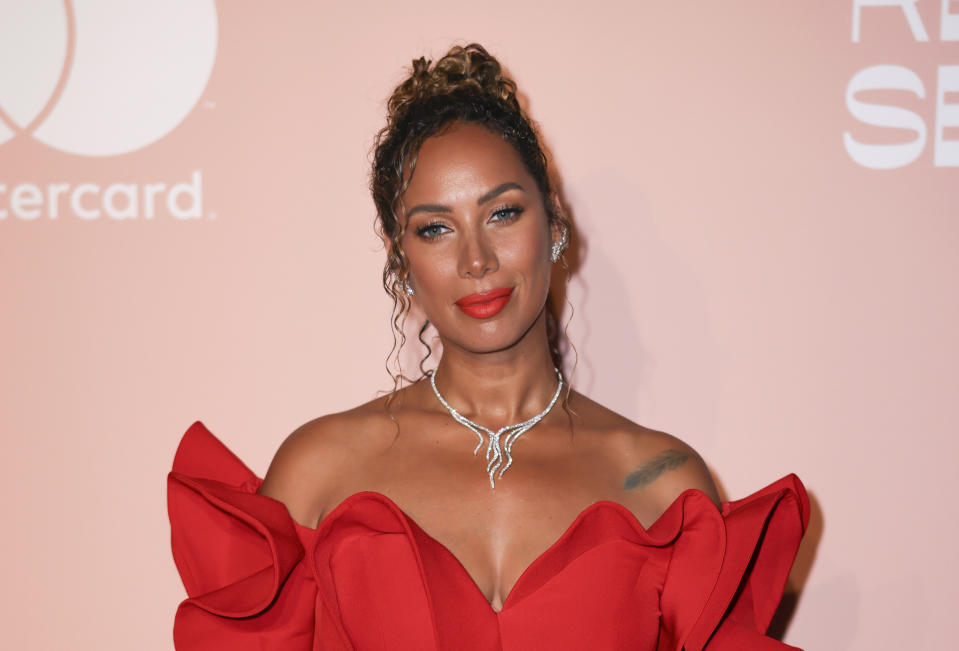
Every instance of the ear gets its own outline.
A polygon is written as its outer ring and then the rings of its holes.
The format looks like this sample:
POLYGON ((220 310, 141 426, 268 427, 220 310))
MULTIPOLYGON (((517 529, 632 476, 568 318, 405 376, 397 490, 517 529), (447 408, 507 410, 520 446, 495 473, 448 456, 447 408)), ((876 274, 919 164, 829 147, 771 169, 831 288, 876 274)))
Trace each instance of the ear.
POLYGON ((558 203, 557 205, 555 193, 552 193, 544 203, 544 208, 546 209, 547 215, 554 215, 552 219, 547 216, 547 225, 550 233, 551 245, 557 241, 558 241, 559 231, 558 220, 554 218, 557 213, 558 203))

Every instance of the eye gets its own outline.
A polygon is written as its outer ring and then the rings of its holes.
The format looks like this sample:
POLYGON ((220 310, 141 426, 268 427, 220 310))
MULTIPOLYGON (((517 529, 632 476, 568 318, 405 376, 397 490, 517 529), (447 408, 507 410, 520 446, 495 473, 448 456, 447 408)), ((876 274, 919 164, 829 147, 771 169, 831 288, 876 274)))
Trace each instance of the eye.
POLYGON ((492 213, 491 220, 499 222, 508 222, 513 221, 518 218, 523 211, 523 208, 516 206, 505 206, 496 210, 492 213))
POLYGON ((437 238, 445 232, 449 230, 447 226, 439 222, 430 222, 416 229, 416 234, 420 237, 428 240, 437 238))

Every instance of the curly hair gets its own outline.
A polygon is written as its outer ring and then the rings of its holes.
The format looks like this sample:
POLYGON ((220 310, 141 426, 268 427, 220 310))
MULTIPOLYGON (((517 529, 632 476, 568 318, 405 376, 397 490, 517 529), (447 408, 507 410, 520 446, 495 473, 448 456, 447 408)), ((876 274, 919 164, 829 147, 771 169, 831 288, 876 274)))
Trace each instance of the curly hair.
MULTIPOLYGON (((387 123, 377 134, 374 143, 370 187, 377 213, 376 232, 389 244, 382 276, 383 287, 393 300, 394 347, 389 356, 395 354, 398 363, 399 353, 406 340, 403 324, 410 307, 410 300, 404 289, 409 273, 409 263, 401 244, 405 226, 399 218, 402 197, 408 186, 415 168, 418 152, 424 141, 455 122, 479 124, 499 135, 515 149, 526 169, 535 181, 542 196, 549 224, 558 227, 568 237, 571 231, 569 221, 558 202, 550 176, 548 163, 533 122, 519 104, 516 83, 505 75, 499 62, 480 45, 475 43, 464 46, 455 46, 434 64, 422 57, 413 61, 409 76, 396 87, 388 101, 387 123)), ((551 310, 547 310, 551 349, 556 365, 560 368, 559 330, 551 310)), ((432 353, 427 343, 427 355, 420 363, 420 370, 425 373, 423 363, 432 353)), ((420 331, 419 340, 425 344, 423 336, 428 323, 420 331)), ((390 371, 396 387, 401 379, 390 371)))

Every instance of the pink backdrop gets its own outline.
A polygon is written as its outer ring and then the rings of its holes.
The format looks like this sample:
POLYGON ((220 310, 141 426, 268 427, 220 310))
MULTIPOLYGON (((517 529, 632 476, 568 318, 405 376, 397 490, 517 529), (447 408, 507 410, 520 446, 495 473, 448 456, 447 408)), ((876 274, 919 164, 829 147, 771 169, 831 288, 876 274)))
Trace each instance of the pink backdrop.
POLYGON ((183 594, 169 552, 164 480, 179 435, 199 418, 261 474, 284 435, 310 418, 367 400, 391 384, 382 367, 389 349, 388 302, 379 285, 382 251, 372 231, 373 208, 367 192, 368 149, 384 115, 383 101, 414 55, 441 54, 452 41, 480 40, 513 71, 553 152, 577 228, 582 266, 568 293, 576 309, 569 331, 581 357, 572 382, 581 390, 640 422, 678 434, 703 453, 727 497, 740 497, 793 470, 805 480, 814 502, 813 522, 791 579, 796 604, 783 639, 810 649, 940 649, 949 646, 957 599, 956 436, 959 353, 959 1, 925 0, 882 7, 866 0, 709 3, 564 2, 542 3, 491 0, 482 5, 418 1, 398 3, 5 0, 0 11, 0 426, 3 439, 4 644, 15 649, 171 650, 171 616, 183 594))

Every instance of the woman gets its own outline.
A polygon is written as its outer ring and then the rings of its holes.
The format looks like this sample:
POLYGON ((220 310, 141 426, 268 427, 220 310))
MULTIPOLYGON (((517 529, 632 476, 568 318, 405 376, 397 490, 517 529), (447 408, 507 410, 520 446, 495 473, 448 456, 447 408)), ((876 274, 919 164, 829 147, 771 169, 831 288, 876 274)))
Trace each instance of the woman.
POLYGON ((377 137, 371 186, 388 255, 383 282, 395 301, 394 327, 415 302, 443 343, 436 370, 378 400, 305 424, 284 441, 262 483, 197 422, 183 439, 169 482, 174 555, 190 597, 179 609, 174 633, 178 649, 772 649, 786 646, 764 637, 808 517, 806 496, 797 478, 790 476, 740 502, 721 504, 705 463, 688 445, 667 434, 638 426, 571 389, 561 371, 547 302, 553 265, 561 263, 572 232, 553 188, 536 132, 516 101, 516 87, 482 46, 456 47, 432 66, 421 58, 390 99, 388 124, 377 137))

